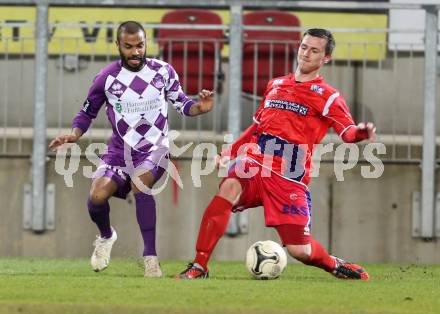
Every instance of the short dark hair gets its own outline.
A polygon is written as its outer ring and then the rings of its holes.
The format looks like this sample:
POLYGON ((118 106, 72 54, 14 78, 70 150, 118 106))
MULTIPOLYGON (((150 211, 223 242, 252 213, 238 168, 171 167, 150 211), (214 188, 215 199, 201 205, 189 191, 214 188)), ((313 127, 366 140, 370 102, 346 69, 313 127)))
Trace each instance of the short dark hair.
POLYGON ((318 28, 312 28, 307 30, 306 30, 303 35, 304 38, 307 34, 308 35, 315 37, 323 38, 327 39, 327 43, 325 49, 326 56, 327 55, 331 55, 336 45, 335 40, 332 34, 329 30, 318 28))
POLYGON ((143 27, 139 22, 133 21, 126 21, 122 23, 121 23, 118 28, 117 31, 117 41, 119 42, 121 35, 124 32, 130 34, 135 34, 142 30, 143 33, 145 37, 146 35, 145 31, 143 27))

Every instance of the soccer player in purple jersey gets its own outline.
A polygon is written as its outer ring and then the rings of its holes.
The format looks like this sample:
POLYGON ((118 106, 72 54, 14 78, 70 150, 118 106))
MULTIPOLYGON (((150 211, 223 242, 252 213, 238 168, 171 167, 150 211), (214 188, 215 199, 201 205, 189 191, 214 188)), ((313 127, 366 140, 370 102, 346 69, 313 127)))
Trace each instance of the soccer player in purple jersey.
POLYGON ((199 94, 199 101, 195 102, 183 93, 177 74, 171 65, 159 60, 146 57, 146 35, 142 25, 134 21, 126 21, 118 27, 116 44, 120 54, 120 60, 111 63, 101 70, 94 80, 82 109, 73 119, 71 134, 58 136, 49 145, 50 150, 55 150, 64 143, 76 143, 88 129, 101 107, 105 104, 108 118, 112 126, 113 133, 108 143, 107 152, 101 157, 102 161, 94 176, 87 204, 91 219, 98 227, 100 234, 94 242, 95 248, 91 258, 92 268, 96 271, 102 271, 108 266, 112 247, 117 238, 117 233, 111 225, 109 215, 110 210, 108 201, 111 196, 123 198, 132 190, 136 201, 136 215, 144 243, 143 257, 146 277, 161 277, 162 273, 157 256, 155 244, 156 224, 156 210, 155 201, 150 190, 163 174, 169 157, 168 124, 168 104, 172 105, 179 113, 188 117, 210 112, 214 105, 213 92, 203 89, 199 94))

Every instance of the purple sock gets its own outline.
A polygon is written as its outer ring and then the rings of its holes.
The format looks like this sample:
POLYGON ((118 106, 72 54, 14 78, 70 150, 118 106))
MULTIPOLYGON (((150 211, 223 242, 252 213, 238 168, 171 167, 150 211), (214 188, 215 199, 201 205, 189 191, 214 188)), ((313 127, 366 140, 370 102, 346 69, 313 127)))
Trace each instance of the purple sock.
POLYGON ((112 232, 110 224, 110 219, 109 215, 110 209, 108 202, 106 202, 103 204, 95 205, 89 198, 87 203, 89 212, 91 218, 95 223, 100 231, 102 238, 109 238, 112 236, 112 232))
POLYGON ((155 201, 152 195, 141 193, 143 192, 139 192, 135 194, 136 206, 136 213, 137 219, 141 232, 144 243, 144 247, 143 256, 156 255, 155 239, 156 233, 156 210, 155 201))

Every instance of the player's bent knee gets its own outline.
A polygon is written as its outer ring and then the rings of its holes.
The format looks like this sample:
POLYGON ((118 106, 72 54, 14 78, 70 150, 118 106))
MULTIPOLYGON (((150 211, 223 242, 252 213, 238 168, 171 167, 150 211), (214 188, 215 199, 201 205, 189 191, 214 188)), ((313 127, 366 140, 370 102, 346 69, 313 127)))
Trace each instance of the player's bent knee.
POLYGON ((98 189, 93 189, 92 187, 92 191, 91 189, 89 197, 91 203, 95 205, 101 205, 108 201, 111 195, 108 194, 107 191, 102 190, 98 189))
POLYGON ((308 261, 310 259, 311 253, 311 249, 309 249, 308 245, 287 245, 286 247, 289 254, 294 258, 302 262, 308 261))
POLYGON ((220 189, 217 195, 223 198, 229 200, 232 204, 240 194, 242 192, 242 188, 240 182, 236 179, 232 178, 228 178, 221 184, 220 189))
POLYGON ((108 201, 109 198, 114 194, 117 189, 117 187, 116 183, 109 178, 107 177, 100 177, 93 181, 90 192, 89 198, 91 203, 95 205, 101 205, 108 201))

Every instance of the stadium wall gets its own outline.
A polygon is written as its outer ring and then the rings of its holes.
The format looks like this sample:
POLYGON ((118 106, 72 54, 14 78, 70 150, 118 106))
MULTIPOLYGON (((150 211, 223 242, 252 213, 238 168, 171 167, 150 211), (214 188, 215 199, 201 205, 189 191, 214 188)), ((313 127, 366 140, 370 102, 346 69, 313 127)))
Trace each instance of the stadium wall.
MULTIPOLYGON (((338 182, 335 177, 333 163, 322 163, 319 177, 312 179, 311 189, 313 200, 313 235, 334 254, 356 261, 369 262, 440 263, 440 241, 428 242, 411 237, 412 192, 419 189, 421 177, 419 165, 386 164, 384 174, 379 179, 363 179, 360 174, 360 165, 344 173, 344 182, 338 182)), ((67 188, 62 176, 56 173, 53 157, 47 164, 47 182, 55 184, 55 230, 39 234, 23 229, 23 185, 29 181, 30 163, 28 159, 2 158, 0 162, 0 198, 3 202, 0 209, 0 256, 36 256, 69 258, 78 257, 87 257, 91 254, 93 241, 97 232, 96 228, 89 218, 86 206, 90 182, 79 170, 73 177, 73 188, 67 188)), ((214 174, 201 178, 201 188, 194 188, 192 181, 190 160, 178 160, 178 166, 184 189, 178 189, 177 199, 172 183, 168 182, 165 190, 156 197, 158 217, 157 237, 158 253, 162 259, 174 259, 189 260, 193 257, 197 233, 203 210, 217 190, 219 178, 214 174)), ((110 203, 112 224, 118 230, 119 238, 114 248, 114 257, 136 257, 141 254, 142 244, 136 220, 133 201, 112 199, 110 203)), ((249 210, 249 233, 232 238, 225 236, 219 243, 214 255, 216 260, 243 260, 247 247, 256 240, 277 238, 276 231, 264 227, 261 207, 249 210)), ((79 169, 90 164, 87 160, 82 160, 79 169)))

